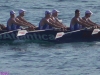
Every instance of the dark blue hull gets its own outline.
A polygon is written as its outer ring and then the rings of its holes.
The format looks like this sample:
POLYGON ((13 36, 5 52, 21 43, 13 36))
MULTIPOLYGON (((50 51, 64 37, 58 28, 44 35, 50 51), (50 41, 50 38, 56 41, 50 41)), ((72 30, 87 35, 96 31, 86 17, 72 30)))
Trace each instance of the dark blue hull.
POLYGON ((6 41, 12 42, 16 40, 16 41, 21 40, 32 42, 49 42, 58 43, 62 43, 77 42, 87 42, 96 41, 100 40, 100 33, 92 35, 93 30, 92 29, 90 30, 82 30, 74 32, 69 33, 69 31, 66 31, 64 32, 69 34, 66 34, 60 38, 56 39, 55 40, 56 34, 59 32, 63 32, 61 31, 50 30, 42 31, 35 31, 37 32, 33 31, 32 31, 23 36, 17 37, 17 35, 18 31, 8 32, 7 32, 2 31, 0 36, 0 42, 3 41, 1 42, 5 41, 8 42, 6 41), (3 32, 5 33, 3 34, 2 35, 3 32))
POLYGON ((66 43, 73 42, 89 42, 96 41, 100 41, 100 32, 97 34, 92 35, 93 30, 92 29, 90 30, 81 30, 77 32, 72 33, 64 35, 64 36, 56 40, 59 41, 61 43, 65 43, 68 42, 66 43))
POLYGON ((11 41, 17 41, 22 40, 30 42, 56 42, 55 37, 57 33, 58 32, 60 31, 47 30, 45 31, 35 31, 37 32, 33 31, 29 32, 25 35, 17 37, 17 35, 18 31, 8 32, 4 32, 4 33, 3 35, 1 31, 0 39, 0 43, 1 41, 4 42, 4 41, 11 42, 9 41, 13 42, 11 41))

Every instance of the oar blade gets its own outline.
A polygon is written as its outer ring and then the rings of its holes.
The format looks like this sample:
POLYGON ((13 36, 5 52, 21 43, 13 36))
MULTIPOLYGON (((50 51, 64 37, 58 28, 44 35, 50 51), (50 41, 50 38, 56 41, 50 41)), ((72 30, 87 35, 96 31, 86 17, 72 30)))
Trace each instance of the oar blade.
POLYGON ((100 29, 94 29, 92 33, 92 35, 97 34, 99 33, 100 29))
POLYGON ((62 37, 64 34, 64 32, 58 32, 56 35, 55 39, 62 37))
POLYGON ((21 36, 26 35, 27 32, 28 34, 27 30, 19 30, 17 36, 21 36))

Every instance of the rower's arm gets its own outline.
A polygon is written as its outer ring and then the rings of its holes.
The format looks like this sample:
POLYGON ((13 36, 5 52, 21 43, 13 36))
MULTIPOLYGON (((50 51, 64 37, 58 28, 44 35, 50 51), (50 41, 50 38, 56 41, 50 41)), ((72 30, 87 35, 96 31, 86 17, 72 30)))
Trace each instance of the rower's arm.
POLYGON ((20 17, 19 17, 21 21, 28 23, 24 18, 20 17))
POLYGON ((80 24, 81 25, 88 27, 91 25, 86 24, 86 23, 79 20, 75 18, 74 21, 80 24))
POLYGON ((65 27, 67 26, 64 26, 62 22, 61 23, 57 17, 56 20, 56 21, 60 26, 65 27))
POLYGON ((22 23, 15 21, 17 20, 12 19, 12 23, 17 24, 15 25, 26 26, 28 25, 25 25, 22 23))
POLYGON ((61 27, 57 25, 52 23, 53 22, 49 22, 48 20, 45 20, 45 24, 46 23, 54 27, 61 28, 61 27))
POLYGON ((50 19, 49 22, 51 22, 51 23, 60 27, 62 27, 60 24, 52 19, 50 19))
POLYGON ((61 23, 57 17, 56 20, 56 21, 61 24, 63 25, 62 22, 61 23))
POLYGON ((83 18, 81 19, 80 17, 80 21, 82 21, 82 22, 87 24, 91 26, 93 26, 95 25, 89 22, 90 21, 85 21, 85 19, 83 18))
POLYGON ((20 23, 24 23, 22 21, 17 18, 15 18, 16 21, 20 23))
POLYGON ((29 26, 27 23, 22 21, 17 18, 15 20, 19 23, 23 24, 25 26, 29 26))
POLYGON ((60 20, 57 18, 56 17, 57 22, 63 27, 68 28, 62 23, 62 19, 60 23, 60 20))
POLYGON ((32 27, 37 27, 35 25, 27 21, 23 18, 21 17, 20 19, 24 22, 28 24, 29 25, 34 26, 32 27))
POLYGON ((36 26, 28 22, 23 18, 21 17, 16 17, 26 25, 29 26, 33 26, 31 27, 36 28, 36 26))
POLYGON ((50 19, 50 21, 51 23, 56 25, 60 27, 61 28, 66 27, 64 26, 60 23, 57 21, 52 20, 54 19, 50 19))
POLYGON ((82 22, 86 23, 86 21, 81 18, 79 20, 82 22))
POLYGON ((89 22, 94 25, 98 25, 97 24, 93 22, 89 19, 88 20, 89 22))

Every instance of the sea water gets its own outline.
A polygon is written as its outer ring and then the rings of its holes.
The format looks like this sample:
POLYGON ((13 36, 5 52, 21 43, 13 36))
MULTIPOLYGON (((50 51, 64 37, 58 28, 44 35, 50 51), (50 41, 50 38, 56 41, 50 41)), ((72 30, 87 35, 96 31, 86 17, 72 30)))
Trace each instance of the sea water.
MULTIPOLYGON (((100 42, 94 41, 96 42, 88 42, 90 43, 84 42, 67 43, 61 44, 49 44, 41 43, 43 44, 35 43, 27 43, 9 44, 0 44, 0 75, 100 75, 100 42)), ((86 10, 91 10, 93 13, 92 17, 91 15, 91 20, 98 24, 100 24, 100 0, 0 0, 0 23, 6 25, 7 21, 8 20, 10 16, 9 14, 10 10, 14 10, 16 12, 16 16, 18 15, 18 11, 21 9, 25 9, 26 11, 25 15, 25 19, 34 24, 37 26, 38 26, 39 22, 44 16, 45 11, 48 10, 53 11, 51 10, 56 9, 60 11, 59 13, 59 17, 66 26, 69 26, 71 18, 74 16, 74 11, 79 8, 81 15, 79 16, 83 17, 86 10)))

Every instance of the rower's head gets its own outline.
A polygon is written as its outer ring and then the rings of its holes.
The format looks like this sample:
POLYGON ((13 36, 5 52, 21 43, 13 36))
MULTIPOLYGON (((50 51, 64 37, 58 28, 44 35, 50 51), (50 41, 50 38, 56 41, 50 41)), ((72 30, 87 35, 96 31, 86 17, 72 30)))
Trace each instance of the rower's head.
POLYGON ((91 16, 93 13, 89 10, 88 9, 85 13, 86 18, 87 17, 91 17, 91 16))
POLYGON ((48 9, 46 12, 45 10, 45 17, 49 18, 50 16, 51 18, 51 13, 48 9))
POLYGON ((12 18, 15 17, 15 11, 11 10, 10 13, 10 15, 12 18))
POLYGON ((24 16, 26 10, 22 9, 21 10, 20 8, 19 13, 20 16, 24 16))
POLYGON ((77 8, 75 11, 75 16, 78 17, 80 16, 80 12, 77 8))
POLYGON ((53 10, 52 11, 52 16, 57 17, 59 12, 59 11, 55 9, 53 10))

